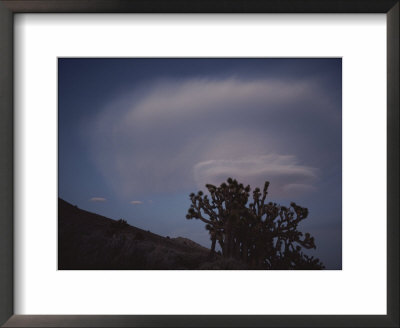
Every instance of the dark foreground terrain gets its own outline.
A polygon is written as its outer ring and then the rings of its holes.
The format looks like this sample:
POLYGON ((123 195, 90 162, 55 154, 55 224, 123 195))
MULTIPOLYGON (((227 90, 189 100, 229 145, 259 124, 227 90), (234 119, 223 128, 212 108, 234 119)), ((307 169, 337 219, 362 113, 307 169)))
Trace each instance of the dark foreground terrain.
POLYGON ((180 237, 176 238, 163 237, 158 235, 129 225, 121 221, 116 221, 78 208, 59 198, 58 205, 58 270, 132 270, 136 269, 153 270, 166 270, 171 269, 175 270, 194 269, 247 269, 245 265, 232 259, 223 259, 217 255, 210 259, 210 250, 188 239, 180 237))

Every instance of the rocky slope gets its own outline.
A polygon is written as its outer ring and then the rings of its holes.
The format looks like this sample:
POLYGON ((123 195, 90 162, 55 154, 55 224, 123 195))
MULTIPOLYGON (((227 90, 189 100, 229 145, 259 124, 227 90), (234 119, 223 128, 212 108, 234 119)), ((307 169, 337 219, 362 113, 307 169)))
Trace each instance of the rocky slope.
POLYGON ((59 198, 58 205, 58 269, 63 270, 113 270, 130 269, 158 270, 175 269, 179 270, 186 269, 245 269, 241 264, 231 260, 227 261, 218 257, 210 259, 210 250, 186 238, 168 238, 128 225, 123 222, 110 219, 78 208, 59 198))

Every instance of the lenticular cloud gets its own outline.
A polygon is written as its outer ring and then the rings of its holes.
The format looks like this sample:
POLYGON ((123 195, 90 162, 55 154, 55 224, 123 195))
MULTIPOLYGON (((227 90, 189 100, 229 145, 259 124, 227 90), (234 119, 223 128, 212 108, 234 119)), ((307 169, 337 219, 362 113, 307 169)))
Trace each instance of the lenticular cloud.
POLYGON ((283 197, 308 191, 312 191, 314 189, 313 185, 317 178, 317 170, 314 168, 297 164, 297 159, 293 156, 288 156, 273 154, 268 155, 256 156, 234 160, 213 160, 197 163, 194 167, 194 175, 198 188, 204 189, 204 185, 208 183, 218 185, 225 181, 229 177, 235 178, 240 182, 246 185, 248 184, 253 187, 262 187, 265 181, 271 182, 269 192, 274 196, 279 197, 283 197))
POLYGON ((299 165, 298 160, 307 163, 304 153, 301 158, 292 145, 293 139, 285 129, 285 122, 290 117, 295 121, 299 106, 303 106, 305 112, 315 110, 317 105, 326 108, 323 104, 324 98, 316 85, 309 81, 243 80, 236 78, 222 79, 196 79, 158 82, 136 89, 130 94, 111 102, 84 130, 93 161, 108 184, 119 194, 131 199, 147 194, 177 192, 202 188, 207 183, 219 183, 228 177, 232 177, 252 186, 259 186, 266 180, 271 182, 271 190, 278 195, 292 194, 313 191, 318 170, 306 165, 299 165))

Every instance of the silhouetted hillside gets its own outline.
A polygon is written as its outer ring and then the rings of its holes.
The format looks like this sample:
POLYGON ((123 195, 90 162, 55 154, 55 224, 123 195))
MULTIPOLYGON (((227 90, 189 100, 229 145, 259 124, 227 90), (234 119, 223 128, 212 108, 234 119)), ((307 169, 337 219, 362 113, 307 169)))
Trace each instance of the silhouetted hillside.
POLYGON ((244 264, 231 260, 222 259, 218 255, 213 259, 209 258, 210 250, 186 238, 181 237, 175 238, 167 238, 129 225, 122 221, 116 221, 78 208, 59 198, 58 205, 58 269, 63 270, 110 269, 114 270, 125 269, 225 269, 245 269, 244 264))

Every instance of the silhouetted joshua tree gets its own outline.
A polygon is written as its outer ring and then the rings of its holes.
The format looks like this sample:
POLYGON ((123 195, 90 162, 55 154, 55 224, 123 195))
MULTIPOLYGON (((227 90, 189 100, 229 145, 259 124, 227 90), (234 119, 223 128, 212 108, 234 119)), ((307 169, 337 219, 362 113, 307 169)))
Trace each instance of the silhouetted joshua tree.
POLYGON ((262 193, 259 188, 255 188, 250 199, 250 186, 246 186, 229 177, 227 183, 223 183, 218 187, 210 184, 206 185, 210 195, 205 195, 202 191, 190 194, 191 204, 186 219, 199 219, 205 223, 211 239, 211 253, 214 254, 217 241, 222 249, 222 257, 230 257, 247 263, 250 268, 285 269, 324 269, 323 264, 317 259, 308 256, 301 252, 303 248, 307 249, 316 248, 314 238, 308 233, 304 234, 297 230, 298 224, 308 216, 308 210, 292 202, 289 207, 281 206, 271 202, 265 203, 268 192, 269 182, 265 182, 262 193))

